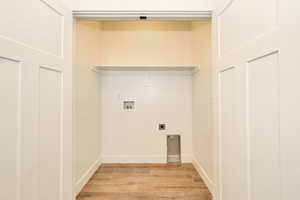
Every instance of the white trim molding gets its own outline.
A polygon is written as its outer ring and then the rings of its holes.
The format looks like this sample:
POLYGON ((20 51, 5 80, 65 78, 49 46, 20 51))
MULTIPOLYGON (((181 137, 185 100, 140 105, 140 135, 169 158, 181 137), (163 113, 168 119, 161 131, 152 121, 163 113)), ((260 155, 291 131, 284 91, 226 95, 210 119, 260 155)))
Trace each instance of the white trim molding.
POLYGON ((73 11, 73 16, 77 18, 91 19, 102 20, 186 20, 197 20, 210 19, 212 15, 212 11, 208 10, 209 11, 99 11, 95 10, 95 11, 77 10, 73 11))
POLYGON ((77 196, 83 188, 88 182, 98 169, 101 165, 102 164, 100 159, 97 160, 97 161, 93 163, 90 167, 81 177, 77 182, 76 180, 75 189, 75 195, 73 196, 77 196))
POLYGON ((213 196, 214 198, 215 196, 215 191, 214 184, 210 177, 208 175, 205 170, 196 159, 197 158, 193 158, 193 164, 199 174, 203 180, 206 185, 213 196))
MULTIPOLYGON (((123 155, 120 155, 116 156, 102 156, 102 162, 105 163, 166 163, 167 161, 167 157, 162 155, 158 155, 142 156, 131 156, 123 155)), ((183 163, 191 163, 192 161, 192 156, 187 154, 183 154, 181 157, 183 163)))

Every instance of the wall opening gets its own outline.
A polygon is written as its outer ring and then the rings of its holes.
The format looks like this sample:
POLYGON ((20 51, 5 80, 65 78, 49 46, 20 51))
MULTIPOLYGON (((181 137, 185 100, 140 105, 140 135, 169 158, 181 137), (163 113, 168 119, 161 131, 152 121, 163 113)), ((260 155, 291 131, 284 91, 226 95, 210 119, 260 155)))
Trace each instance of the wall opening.
POLYGON ((78 188, 82 185, 79 181, 83 180, 86 173, 96 165, 102 163, 172 163, 201 163, 203 168, 211 179, 213 166, 211 123, 211 55, 210 20, 193 21, 187 20, 176 21, 172 20, 160 21, 145 20, 111 21, 83 20, 81 19, 76 21, 76 52, 74 60, 76 90, 76 142, 75 169, 78 188))

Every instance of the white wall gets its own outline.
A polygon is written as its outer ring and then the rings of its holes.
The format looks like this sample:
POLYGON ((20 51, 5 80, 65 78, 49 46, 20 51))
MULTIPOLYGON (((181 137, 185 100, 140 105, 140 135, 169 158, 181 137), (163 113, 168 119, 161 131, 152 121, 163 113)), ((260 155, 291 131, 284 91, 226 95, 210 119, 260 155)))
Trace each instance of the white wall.
POLYGON ((73 10, 121 10, 125 11, 132 10, 153 10, 164 11, 171 10, 169 11, 180 10, 212 10, 213 6, 213 0, 184 0, 186 1, 180 0, 151 0, 153 1, 145 0, 100 0, 62 0, 65 4, 69 6, 73 10))
POLYGON ((88 180, 100 164, 100 149, 101 145, 100 140, 100 101, 99 94, 100 96, 99 78, 98 74, 94 72, 90 69, 93 64, 99 62, 100 46, 100 24, 96 22, 84 22, 78 21, 76 25, 76 34, 75 32, 76 39, 75 66, 75 90, 76 94, 75 103, 75 121, 76 125, 75 130, 75 163, 75 168, 76 194, 80 191, 82 187, 88 180))
POLYGON ((101 41, 101 63, 98 64, 109 66, 111 65, 120 66, 192 66, 192 42, 191 37, 192 35, 190 22, 166 21, 114 21, 106 22, 102 22, 101 41))
POLYGON ((194 65, 198 65, 201 69, 195 73, 193 77, 193 146, 194 164, 198 169, 212 193, 214 189, 214 155, 213 146, 214 140, 212 128, 212 89, 211 85, 212 81, 211 76, 212 76, 211 55, 212 47, 211 40, 211 21, 206 21, 204 22, 194 22, 192 28, 193 26, 193 36, 192 34, 193 42, 193 59, 194 65))
POLYGON ((192 80, 190 72, 183 71, 179 72, 171 71, 109 71, 107 72, 102 72, 101 85, 101 93, 102 121, 101 125, 103 162, 115 162, 120 163, 124 162, 135 163, 157 163, 166 162, 166 134, 181 134, 182 150, 183 162, 191 162, 192 150, 192 80), (136 100, 136 110, 132 111, 124 111, 121 103, 125 100, 136 100), (167 123, 167 131, 158 131, 158 125, 160 122, 167 123))

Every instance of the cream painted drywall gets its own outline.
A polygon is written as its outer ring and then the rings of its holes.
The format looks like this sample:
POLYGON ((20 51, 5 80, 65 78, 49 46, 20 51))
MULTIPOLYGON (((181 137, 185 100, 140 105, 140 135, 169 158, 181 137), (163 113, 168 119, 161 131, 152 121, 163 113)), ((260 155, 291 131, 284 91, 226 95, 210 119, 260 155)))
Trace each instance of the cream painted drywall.
POLYGON ((190 22, 162 21, 111 21, 109 22, 102 22, 101 41, 101 65, 110 66, 115 66, 192 66, 191 41, 192 43, 191 37, 192 35, 190 22))
POLYGON ((183 71, 107 71, 101 73, 101 105, 102 121, 101 125, 103 162, 130 163, 157 163, 166 162, 166 134, 181 134, 182 156, 184 162, 191 162, 192 152, 192 79, 191 72, 183 71), (136 101, 136 109, 132 111, 127 111, 123 110, 123 101, 130 100, 136 101), (158 131, 158 123, 167 123, 167 131, 158 131))
POLYGON ((90 69, 93 63, 99 63, 100 47, 100 24, 97 22, 86 22, 78 21, 76 24, 76 39, 75 65, 74 63, 75 71, 75 97, 75 118, 76 122, 75 133, 75 159, 76 187, 75 189, 77 194, 81 190, 82 186, 87 182, 89 178, 94 172, 100 164, 100 149, 101 145, 100 140, 100 98, 99 75, 90 69))
POLYGON ((156 0, 111 0, 62 0, 70 9, 75 10, 115 10, 122 11, 135 10, 168 11, 172 11, 176 10, 180 11, 185 10, 213 10, 214 0, 156 0))
POLYGON ((194 73, 193 80, 193 149, 194 161, 200 170, 205 181, 209 188, 213 193, 214 187, 214 159, 213 146, 214 140, 212 128, 212 89, 211 85, 212 81, 211 76, 212 76, 211 51, 211 24, 210 20, 205 22, 195 22, 192 24, 193 36, 192 35, 193 41, 193 61, 194 65, 200 66, 200 70, 194 73))

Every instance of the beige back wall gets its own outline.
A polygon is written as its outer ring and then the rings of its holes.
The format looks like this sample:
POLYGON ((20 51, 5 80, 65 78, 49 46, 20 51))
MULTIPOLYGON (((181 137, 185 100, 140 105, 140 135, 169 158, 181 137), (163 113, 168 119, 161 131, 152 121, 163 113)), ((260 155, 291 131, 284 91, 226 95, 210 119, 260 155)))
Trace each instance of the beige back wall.
POLYGON ((100 32, 101 28, 99 22, 86 22, 78 21, 76 24, 75 43, 76 45, 74 55, 75 57, 74 62, 75 84, 74 88, 75 98, 74 108, 75 114, 74 120, 75 126, 74 146, 75 150, 75 179, 76 193, 78 193, 94 172, 100 163, 100 119, 100 98, 99 75, 91 70, 92 65, 99 62, 100 48, 100 32))
POLYGON ((200 70, 194 74, 193 81, 193 150, 194 160, 195 164, 201 168, 202 175, 206 183, 213 193, 214 187, 214 156, 213 149, 214 139, 212 129, 212 77, 211 50, 211 24, 210 20, 205 22, 194 22, 192 27, 193 29, 193 52, 193 63, 200 66, 200 70))
POLYGON ((130 66, 192 66, 191 47, 191 22, 179 22, 157 21, 111 21, 109 22, 102 22, 101 43, 101 65, 130 66))

